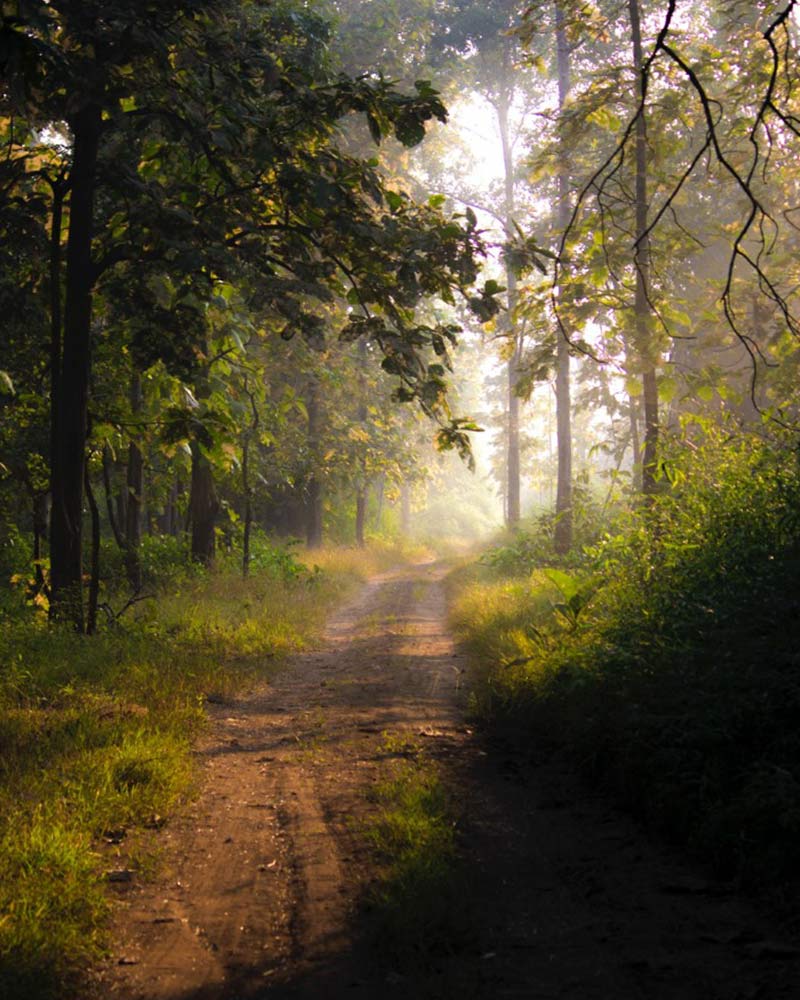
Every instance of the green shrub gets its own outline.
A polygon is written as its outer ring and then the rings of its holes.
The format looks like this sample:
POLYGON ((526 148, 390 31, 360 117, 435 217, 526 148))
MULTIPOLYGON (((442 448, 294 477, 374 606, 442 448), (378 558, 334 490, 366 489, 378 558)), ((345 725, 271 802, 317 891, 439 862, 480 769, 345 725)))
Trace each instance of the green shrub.
POLYGON ((797 582, 800 565, 800 472, 793 440, 767 440, 707 428, 705 437, 675 441, 663 468, 662 492, 650 506, 640 508, 587 551, 585 569, 562 580, 534 575, 518 585, 519 603, 496 600, 497 579, 462 588, 454 603, 454 621, 465 639, 486 658, 475 704, 486 716, 514 720, 534 738, 568 746, 592 775, 601 776, 647 821, 712 861, 719 871, 751 885, 800 881, 800 740, 796 731, 800 708, 800 621, 797 582), (555 599, 548 587, 561 583, 555 599))
POLYGON ((556 519, 554 513, 548 512, 526 522, 512 533, 507 534, 481 556, 480 562, 504 576, 525 576, 542 567, 581 567, 584 563, 584 548, 596 544, 608 526, 608 514, 593 495, 584 476, 580 476, 573 484, 573 544, 570 552, 564 555, 556 554, 554 547, 554 538, 556 519))

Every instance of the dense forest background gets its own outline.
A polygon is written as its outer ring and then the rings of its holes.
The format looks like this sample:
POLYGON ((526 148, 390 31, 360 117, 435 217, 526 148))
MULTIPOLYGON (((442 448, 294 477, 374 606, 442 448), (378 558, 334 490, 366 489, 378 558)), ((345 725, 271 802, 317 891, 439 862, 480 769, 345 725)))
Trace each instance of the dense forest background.
POLYGON ((475 531, 497 520, 496 492, 509 527, 534 511, 553 513, 556 552, 573 549, 573 522, 595 503, 608 510, 619 497, 655 496, 669 483, 671 439, 702 436, 704 421, 756 428, 791 424, 794 347, 794 19, 792 6, 612 4, 598 7, 372 3, 319 6, 178 4, 158 12, 130 7, 21 4, 4 9, 3 314, 3 532, 22 569, 32 559, 35 596, 81 628, 95 629, 101 548, 113 538, 135 593, 142 584, 142 539, 189 539, 191 559, 209 565, 220 539, 248 565, 253 528, 320 544, 324 529, 362 544, 369 525, 410 529, 441 464, 424 441, 435 437, 418 413, 439 421, 438 447, 468 453, 470 432, 483 427, 481 493, 455 472, 466 513, 441 532, 475 531), (81 582, 94 557, 86 609, 81 582))
MULTIPOLYGON (((213 656, 241 658, 302 643, 303 619, 324 614, 345 574, 322 545, 488 545, 481 561, 454 574, 454 623, 486 668, 475 695, 476 712, 569 744, 592 774, 602 774, 646 818, 747 884, 791 885, 799 872, 800 782, 797 657, 799 280, 798 23, 795 0, 599 0, 590 3, 447 0, 163 0, 3 1, 0 46, 0 574, 2 753, 9 885, 25 870, 19 841, 41 852, 45 827, 84 842, 111 821, 62 802, 47 815, 11 776, 34 746, 40 762, 60 752, 44 706, 64 711, 92 747, 112 747, 107 783, 119 805, 130 760, 148 760, 147 740, 172 740, 156 785, 171 802, 170 759, 184 760, 190 701, 218 684, 201 621, 213 622, 213 656), (170 704, 171 722, 144 736, 136 718, 114 708, 101 735, 83 687, 100 684, 104 699, 170 704), (255 600, 238 578, 265 589, 277 581, 296 616, 293 639, 247 616, 255 600), (153 610, 199 587, 219 605, 153 610), (171 680, 155 664, 174 660, 171 680)), ((26 948, 38 970, 42 946, 4 922, 0 888, 0 949, 26 948)), ((139 819, 153 804, 125 804, 139 819)))

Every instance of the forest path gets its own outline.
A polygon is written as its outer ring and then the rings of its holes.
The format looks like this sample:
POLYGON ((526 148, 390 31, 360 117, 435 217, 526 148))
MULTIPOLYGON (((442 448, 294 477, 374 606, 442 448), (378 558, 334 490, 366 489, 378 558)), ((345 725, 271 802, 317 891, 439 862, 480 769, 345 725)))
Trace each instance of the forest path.
POLYGON ((464 722, 466 665, 446 631, 442 566, 425 564, 382 575, 330 620, 321 649, 298 657, 269 686, 250 698, 213 708, 211 730, 198 750, 204 766, 199 798, 159 834, 164 869, 156 880, 119 884, 115 951, 98 982, 98 994, 128 1000, 317 1000, 366 1000, 407 997, 552 1000, 769 1000, 800 996, 800 959, 750 906, 656 847, 603 797, 579 785, 566 767, 555 761, 527 762, 473 734, 464 722), (463 908, 474 918, 465 939, 424 969, 382 968, 363 942, 361 901, 375 870, 363 833, 370 787, 383 776, 393 748, 407 738, 422 742, 459 806, 459 849, 468 871, 463 908))

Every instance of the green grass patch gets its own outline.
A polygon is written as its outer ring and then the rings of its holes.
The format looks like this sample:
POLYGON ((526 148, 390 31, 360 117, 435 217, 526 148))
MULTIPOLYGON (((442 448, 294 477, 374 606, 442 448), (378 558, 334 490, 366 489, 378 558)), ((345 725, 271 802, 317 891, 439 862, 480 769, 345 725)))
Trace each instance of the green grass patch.
POLYGON ((266 679, 287 657, 315 640, 329 610, 375 568, 368 554, 320 552, 321 569, 255 572, 246 582, 231 572, 184 574, 178 587, 159 592, 156 600, 141 601, 115 624, 88 638, 48 625, 40 611, 8 612, 0 623, 0 995, 22 1000, 80 995, 80 974, 103 951, 108 904, 103 861, 96 849, 105 833, 124 837, 127 830, 161 824, 192 787, 191 744, 205 723, 205 701, 229 698, 266 679))
POLYGON ((456 819, 453 802, 434 765, 425 759, 416 744, 405 744, 396 737, 386 737, 386 753, 397 758, 388 765, 385 777, 371 790, 370 797, 376 808, 375 816, 367 823, 365 834, 374 851, 379 867, 379 877, 367 900, 373 947, 384 960, 412 970, 427 967, 437 956, 459 950, 471 932, 464 877, 459 863, 456 840, 456 819))

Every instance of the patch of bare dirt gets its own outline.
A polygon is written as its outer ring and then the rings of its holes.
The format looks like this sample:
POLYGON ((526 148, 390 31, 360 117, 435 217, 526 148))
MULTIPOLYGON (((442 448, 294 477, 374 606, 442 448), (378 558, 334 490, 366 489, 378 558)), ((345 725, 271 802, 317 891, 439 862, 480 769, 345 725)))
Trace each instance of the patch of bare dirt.
POLYGON ((516 754, 473 735, 465 720, 465 662, 455 649, 445 626, 441 567, 425 565, 383 575, 330 621, 321 649, 298 658, 263 691, 243 701, 212 707, 213 725, 199 752, 203 765, 202 793, 186 813, 158 833, 164 868, 155 882, 137 878, 111 886, 118 897, 116 942, 113 957, 101 974, 100 992, 123 1000, 212 1000, 418 997, 527 998, 531 1000, 774 1000, 799 996, 800 960, 792 942, 734 894, 650 843, 636 825, 582 785, 557 761, 521 762, 516 754), (463 906, 472 914, 472 933, 424 969, 383 968, 364 944, 361 899, 374 871, 361 831, 368 808, 366 792, 385 767, 387 734, 422 739, 460 803, 460 846, 469 873, 463 906))

